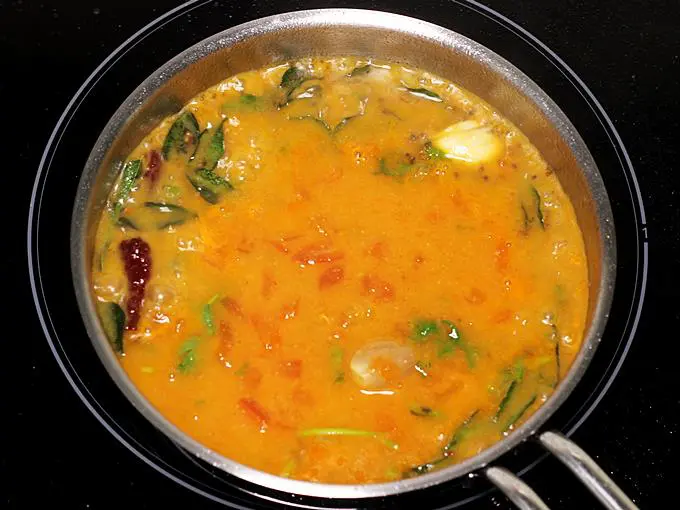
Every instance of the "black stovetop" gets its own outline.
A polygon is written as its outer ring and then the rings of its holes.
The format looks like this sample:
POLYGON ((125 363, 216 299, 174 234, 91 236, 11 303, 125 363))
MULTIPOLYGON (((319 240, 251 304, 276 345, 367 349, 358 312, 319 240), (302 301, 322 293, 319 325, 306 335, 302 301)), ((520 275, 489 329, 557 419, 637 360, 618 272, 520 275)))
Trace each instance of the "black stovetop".
MULTIPOLYGON (((160 0, 105 0, 87 5, 68 2, 16 0, 0 4, 0 47, 4 61, 0 75, 0 96, 4 99, 1 134, 3 158, 5 222, 9 229, 2 251, 6 295, 2 344, 2 432, 0 506, 12 508, 60 507, 73 508, 221 508, 173 482, 134 456, 103 428, 73 392, 54 359, 38 323, 28 283, 26 252, 26 220, 31 189, 43 148, 64 107, 87 76, 118 45, 147 22, 179 3, 160 0)), ((642 508, 668 507, 671 500, 671 463, 677 450, 679 399, 675 353, 680 323, 677 261, 680 248, 680 204, 676 173, 680 156, 678 92, 680 88, 680 46, 677 35, 680 17, 677 1, 602 0, 598 2, 523 0, 486 0, 486 4, 522 25, 559 54, 592 90, 612 118, 635 166, 647 215, 649 270, 643 311, 637 333, 621 371, 593 413, 573 436, 642 508)), ((596 502, 557 461, 547 458, 523 477, 555 508, 597 508, 596 502)), ((437 7, 448 0, 423 1, 416 6, 406 2, 355 2, 358 7, 388 9, 438 22, 437 7)), ((223 2, 222 8, 233 13, 224 23, 233 24, 271 11, 249 0, 241 7, 234 2, 223 2)), ((511 508, 508 502, 497 493, 465 507, 470 509, 511 508)), ((335 4, 311 1, 279 2, 277 12, 335 4)))

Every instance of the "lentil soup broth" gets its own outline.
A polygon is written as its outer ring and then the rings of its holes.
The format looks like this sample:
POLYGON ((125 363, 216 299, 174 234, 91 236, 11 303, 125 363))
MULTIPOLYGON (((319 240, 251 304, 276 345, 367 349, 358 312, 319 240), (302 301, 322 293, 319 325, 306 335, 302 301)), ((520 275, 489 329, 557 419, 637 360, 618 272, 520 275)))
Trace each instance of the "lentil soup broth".
POLYGON ((583 242, 573 209, 557 178, 525 136, 494 109, 466 90, 424 71, 385 62, 349 58, 313 59, 238 74, 199 94, 180 113, 160 123, 128 157, 97 229, 92 278, 101 322, 126 372, 145 397, 171 422, 202 444, 236 461, 280 476, 330 483, 369 483, 415 476, 474 455, 510 433, 548 398, 579 352, 588 305, 588 276, 583 242))

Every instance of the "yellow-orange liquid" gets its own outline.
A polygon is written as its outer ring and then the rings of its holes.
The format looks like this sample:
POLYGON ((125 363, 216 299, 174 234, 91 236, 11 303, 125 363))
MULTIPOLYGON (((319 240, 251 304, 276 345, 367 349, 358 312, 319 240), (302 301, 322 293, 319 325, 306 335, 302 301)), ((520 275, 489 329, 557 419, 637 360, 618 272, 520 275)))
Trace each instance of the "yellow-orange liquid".
MULTIPOLYGON (((555 176, 523 134, 485 103, 461 88, 422 71, 377 62, 366 74, 347 75, 365 62, 350 58, 304 60, 296 64, 315 77, 313 94, 282 105, 281 79, 288 65, 239 74, 200 94, 184 108, 194 114, 201 129, 223 122, 225 152, 214 171, 234 186, 214 205, 203 200, 186 179, 186 159, 162 160, 156 183, 140 176, 121 214, 129 214, 147 201, 180 204, 198 217, 162 230, 135 231, 103 215, 98 229, 93 284, 99 300, 119 302, 124 310, 128 288, 119 247, 120 240, 141 236, 151 247, 152 269, 137 330, 125 332, 122 364, 135 385, 165 417, 195 439, 227 457, 262 470, 304 480, 338 483, 383 482, 429 470, 412 468, 445 457, 444 465, 472 456, 508 434, 547 399, 572 362, 581 345, 588 295, 588 276, 581 234, 571 205, 555 176), (480 165, 426 155, 427 142, 448 125, 471 119, 488 127, 503 146, 498 156, 480 165), (402 360, 376 355, 366 369, 378 384, 369 384, 352 370, 351 361, 359 349, 383 339, 404 347, 402 360), (352 429, 360 435, 323 435, 319 428, 352 429), (444 99, 440 103, 406 89, 426 88, 444 99), (381 172, 381 161, 394 172, 381 172)), ((148 165, 150 151, 159 150, 175 118, 162 122, 129 157, 148 165)))

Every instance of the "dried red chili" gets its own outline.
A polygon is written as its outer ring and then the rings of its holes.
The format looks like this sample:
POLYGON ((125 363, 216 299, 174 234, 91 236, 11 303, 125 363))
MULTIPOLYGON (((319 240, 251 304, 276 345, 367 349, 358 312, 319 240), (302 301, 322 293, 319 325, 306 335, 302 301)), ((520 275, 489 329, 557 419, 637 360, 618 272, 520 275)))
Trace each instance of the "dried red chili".
POLYGON ((134 239, 123 240, 120 244, 120 249, 128 281, 128 295, 126 304, 127 312, 127 319, 126 330, 136 330, 139 319, 139 314, 144 296, 145 287, 150 279, 152 263, 150 251, 150 246, 142 238, 132 238, 134 239))
POLYGON ((151 150, 148 156, 148 161, 147 168, 144 174, 144 178, 149 178, 152 185, 156 182, 159 176, 161 166, 162 162, 160 153, 155 150, 151 150))

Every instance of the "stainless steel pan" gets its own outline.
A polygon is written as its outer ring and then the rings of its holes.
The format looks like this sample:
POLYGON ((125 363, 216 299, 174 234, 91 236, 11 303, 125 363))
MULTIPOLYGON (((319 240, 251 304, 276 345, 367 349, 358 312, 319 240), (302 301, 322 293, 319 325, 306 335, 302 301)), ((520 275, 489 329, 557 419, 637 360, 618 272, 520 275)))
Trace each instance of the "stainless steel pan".
POLYGON ((295 12, 259 19, 224 31, 193 46, 161 67, 141 84, 118 109, 101 134, 84 168, 73 212, 71 239, 72 269, 78 302, 88 333, 101 360, 116 384, 146 418, 179 445, 216 467, 251 482, 283 492, 326 498, 365 498, 392 495, 420 489, 480 471, 522 509, 548 508, 528 486, 504 468, 490 465, 521 442, 536 436, 541 444, 566 464, 610 510, 636 507, 578 446, 558 433, 538 430, 576 387, 601 340, 612 299, 616 268, 615 232, 609 200, 596 164, 582 139, 556 104, 530 79, 503 58, 471 40, 449 30, 416 19, 382 12, 347 9, 331 9, 295 12), (165 419, 138 391, 123 370, 107 341, 95 313, 90 277, 95 229, 107 196, 120 168, 120 162, 162 118, 179 110, 192 96, 225 78, 242 71, 313 55, 326 56, 356 55, 373 57, 409 64, 438 74, 476 93, 516 124, 530 139, 555 171, 573 204, 584 237, 590 282, 587 324, 582 349, 550 399, 516 431, 479 454, 456 465, 418 477, 386 483, 357 485, 321 484, 292 480, 261 472, 224 457, 198 443, 165 419))

